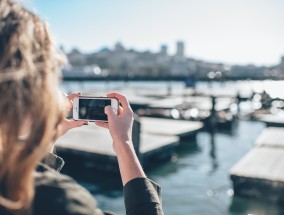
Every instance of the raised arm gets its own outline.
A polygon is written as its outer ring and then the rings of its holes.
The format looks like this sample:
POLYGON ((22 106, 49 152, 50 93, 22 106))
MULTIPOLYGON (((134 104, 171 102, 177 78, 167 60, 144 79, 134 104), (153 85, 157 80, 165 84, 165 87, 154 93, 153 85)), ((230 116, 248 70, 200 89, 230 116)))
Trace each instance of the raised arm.
POLYGON ((135 153, 134 148, 132 142, 132 126, 134 118, 133 117, 133 112, 125 96, 121 94, 115 93, 110 93, 107 97, 114 97, 118 99, 123 107, 119 107, 119 113, 117 116, 109 105, 105 108, 105 112, 108 116, 108 123, 97 122, 96 124, 103 127, 108 128, 112 137, 113 141, 113 147, 117 155, 119 166, 123 184, 124 185, 131 180, 137 178, 147 178, 135 153))
POLYGON ((122 105, 117 116, 109 105, 105 108, 105 112, 108 116, 108 123, 97 122, 97 125, 108 128, 113 140, 113 147, 117 155, 121 176, 124 188, 124 197, 127 215, 163 215, 163 213, 160 196, 160 187, 156 184, 147 178, 136 155, 132 142, 132 136, 133 112, 126 97, 124 95, 117 93, 110 93, 107 97, 114 97, 118 99, 122 105))

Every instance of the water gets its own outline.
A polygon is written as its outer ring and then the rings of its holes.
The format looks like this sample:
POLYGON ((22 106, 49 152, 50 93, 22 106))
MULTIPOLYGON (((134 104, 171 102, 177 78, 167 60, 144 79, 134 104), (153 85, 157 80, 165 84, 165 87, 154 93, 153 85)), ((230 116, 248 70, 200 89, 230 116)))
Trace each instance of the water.
MULTIPOLYGON (((234 127, 231 132, 224 133, 218 132, 213 135, 206 132, 202 132, 197 135, 196 141, 188 142, 183 142, 170 161, 158 164, 153 168, 146 171, 148 177, 152 179, 162 186, 163 192, 163 206, 165 214, 174 215, 194 214, 201 215, 242 215, 246 214, 263 215, 277 215, 284 214, 284 208, 264 201, 254 200, 247 198, 233 196, 232 185, 229 176, 229 169, 246 154, 254 145, 256 139, 264 128, 264 124, 259 122, 243 121, 239 121, 234 127)), ((77 169, 77 173, 72 175, 76 179, 96 197, 100 208, 113 211, 121 215, 125 214, 122 189, 120 178, 89 171, 83 173, 77 169)), ((274 96, 279 97, 282 85, 284 86, 284 82, 242 82, 231 82, 221 86, 219 83, 212 84, 214 89, 224 87, 227 89, 235 89, 239 86, 243 86, 244 89, 256 89, 260 90, 265 89, 269 92, 274 93, 274 96)), ((207 87, 207 83, 201 83, 198 87, 203 88, 207 87)), ((171 84, 179 86, 180 82, 171 84)), ((105 88, 105 84, 101 84, 101 88, 105 88)))
MULTIPOLYGON (((196 89, 205 89, 224 90, 232 92, 239 92, 247 94, 254 92, 260 93, 265 90, 270 96, 274 98, 278 97, 280 98, 284 98, 284 81, 278 81, 266 80, 264 81, 239 81, 217 82, 210 82, 212 83, 204 82, 197 82, 196 89)), ((126 82, 120 81, 111 82, 111 81, 100 82, 80 81, 68 81, 62 83, 62 87, 63 91, 68 92, 76 92, 86 90, 103 90, 110 91, 113 89, 127 87, 134 88, 157 89, 165 88, 169 87, 183 89, 184 87, 184 82, 173 81, 169 82, 163 81, 158 82, 152 81, 145 82, 145 81, 126 82)))
MULTIPOLYGON (((206 132, 202 132, 197 135, 196 142, 183 142, 176 152, 172 159, 167 162, 156 164, 154 168, 146 171, 148 177, 155 181, 163 187, 163 206, 165 214, 174 215, 194 214, 203 215, 242 215, 246 214, 263 215, 277 215, 284 214, 284 208, 259 200, 253 200, 246 198, 232 196, 232 186, 229 177, 229 169, 253 147, 256 139, 265 127, 263 123, 246 121, 240 121, 231 133, 222 133, 218 132, 213 135, 206 132)), ((94 172, 84 172, 84 174, 79 170, 73 176, 96 197, 99 205, 102 209, 114 211, 121 215, 125 214, 121 183, 119 177, 115 177, 111 175, 104 175, 94 172)))

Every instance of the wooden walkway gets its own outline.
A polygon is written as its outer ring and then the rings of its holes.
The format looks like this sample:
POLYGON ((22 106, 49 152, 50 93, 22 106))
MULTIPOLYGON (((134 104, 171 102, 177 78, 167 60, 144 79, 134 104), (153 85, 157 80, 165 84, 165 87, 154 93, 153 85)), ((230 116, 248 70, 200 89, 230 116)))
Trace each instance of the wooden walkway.
POLYGON ((186 139, 191 137, 197 134, 197 132, 201 130, 204 126, 202 122, 196 121, 175 120, 171 120, 159 118, 143 117, 141 117, 140 120, 142 127, 142 133, 154 134, 158 135, 169 136, 177 136, 181 139, 186 139))
POLYGON ((274 127, 268 127, 262 132, 256 141, 257 146, 261 147, 274 148, 280 148, 284 150, 284 128, 274 127))
MULTIPOLYGON (((186 97, 172 97, 166 98, 151 102, 149 105, 150 108, 165 109, 172 109, 176 108, 183 109, 193 108, 197 108, 200 110, 205 110, 209 111, 212 110, 212 99, 211 97, 199 96, 188 96, 186 97)), ((218 98, 217 97, 216 102, 215 110, 218 111, 228 110, 229 109, 231 104, 232 104, 232 99, 230 98, 218 98)))
MULTIPOLYGON (((80 160, 88 165, 100 170, 107 171, 118 171, 116 156, 112 146, 112 140, 108 130, 99 127, 94 124, 74 129, 69 131, 56 142, 56 153, 57 153, 69 161, 76 160, 80 160)), ((139 157, 142 162, 144 167, 146 167, 150 164, 151 160, 161 160, 170 157, 180 143, 180 139, 194 136, 199 131, 203 128, 203 124, 199 122, 191 122, 151 118, 141 118, 141 125, 139 157)))
POLYGON ((259 115, 257 116, 257 120, 262 122, 266 123, 267 126, 278 127, 284 127, 284 117, 283 115, 281 116, 271 114, 267 114, 265 115, 259 115))
POLYGON ((274 202, 284 202, 284 128, 277 128, 271 127, 265 129, 258 138, 256 142, 256 147, 254 148, 239 161, 230 171, 231 178, 233 183, 235 194, 240 195, 253 197, 266 199, 270 200, 274 202))

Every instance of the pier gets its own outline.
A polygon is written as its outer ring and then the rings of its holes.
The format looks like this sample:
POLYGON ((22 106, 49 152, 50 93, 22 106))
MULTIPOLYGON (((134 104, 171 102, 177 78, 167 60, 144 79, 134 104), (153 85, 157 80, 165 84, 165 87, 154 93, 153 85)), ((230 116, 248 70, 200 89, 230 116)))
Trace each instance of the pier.
POLYGON ((256 146, 237 163, 230 171, 231 181, 232 179, 235 194, 238 195, 252 197, 269 200, 275 202, 284 202, 284 132, 284 128, 269 127, 264 130, 259 137, 256 142, 256 146))
POLYGON ((166 137, 169 136, 175 136, 179 137, 180 140, 188 139, 195 136, 203 127, 204 126, 202 122, 195 121, 173 120, 164 119, 147 117, 141 117, 140 122, 141 120, 142 128, 142 133, 153 134, 158 135, 162 135, 166 137))
MULTIPOLYGON (((129 88, 122 87, 115 90, 126 95, 133 110, 137 117, 134 123, 133 130, 133 142, 134 148, 139 159, 145 168, 149 167, 153 160, 158 161, 169 159, 175 151, 180 142, 190 144, 200 130, 213 130, 223 124, 225 128, 230 128, 233 121, 233 117, 227 117, 230 113, 230 107, 235 101, 236 94, 231 92, 196 90, 192 88, 177 88, 167 89, 163 88, 155 90, 151 89, 129 88)), ((57 141, 56 146, 56 152, 63 157, 68 165, 72 163, 80 161, 82 165, 96 168, 96 169, 109 172, 114 172, 118 171, 117 159, 112 147, 112 140, 107 130, 100 128, 92 124, 71 130, 57 141)), ((90 89, 82 91, 83 95, 96 96, 106 95, 106 90, 96 90, 90 89)))
MULTIPOLYGON (((134 147, 143 166, 147 168, 152 160, 163 160, 168 158, 172 155, 179 143, 180 139, 194 138, 197 132, 203 128, 203 123, 199 122, 183 121, 171 120, 167 119, 147 118, 142 117, 139 123, 141 128, 137 130, 137 121, 134 125, 134 130, 133 141, 134 147)), ((104 171, 113 172, 117 172, 118 168, 116 156, 112 144, 112 139, 108 131, 108 130, 99 127, 92 123, 89 125, 74 129, 69 131, 56 142, 55 147, 56 153, 62 156, 69 163, 73 161, 80 161, 83 165, 104 171)))
POLYGON ((266 114, 264 115, 257 115, 257 120, 263 122, 268 126, 277 127, 284 127, 284 116, 282 115, 278 116, 280 115, 266 114))

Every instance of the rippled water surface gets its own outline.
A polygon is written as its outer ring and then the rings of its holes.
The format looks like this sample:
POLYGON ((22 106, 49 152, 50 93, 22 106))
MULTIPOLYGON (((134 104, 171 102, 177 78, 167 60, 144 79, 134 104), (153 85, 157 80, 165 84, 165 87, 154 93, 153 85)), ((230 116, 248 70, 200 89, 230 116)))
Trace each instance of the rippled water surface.
MULTIPOLYGON (((165 214, 174 215, 192 214, 195 215, 222 215, 241 215, 245 214, 266 215, 276 215, 284 214, 284 209, 278 206, 261 201, 238 197, 233 196, 232 186, 229 176, 229 169, 253 147, 256 139, 264 128, 264 124, 257 122, 240 121, 230 133, 222 133, 218 132, 213 135, 206 132, 202 132, 197 135, 197 141, 183 142, 174 155, 171 160, 156 165, 151 169, 146 171, 148 176, 162 186, 163 190, 163 206, 165 214)), ((114 211, 121 215, 125 214, 120 178, 112 175, 104 175, 94 172, 81 172, 78 169, 74 177, 95 196, 101 208, 114 211)))

